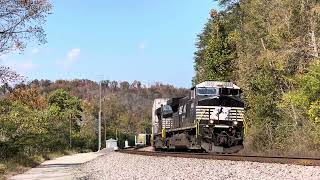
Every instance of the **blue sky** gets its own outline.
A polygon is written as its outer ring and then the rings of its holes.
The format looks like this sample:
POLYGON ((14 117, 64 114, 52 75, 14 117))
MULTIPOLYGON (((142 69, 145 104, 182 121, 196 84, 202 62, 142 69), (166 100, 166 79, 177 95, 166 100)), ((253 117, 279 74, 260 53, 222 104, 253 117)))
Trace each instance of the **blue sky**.
POLYGON ((209 10, 218 6, 211 0, 125 0, 108 0, 100 1, 96 0, 86 1, 71 0, 61 1, 56 0, 52 2, 54 6, 53 14, 48 17, 47 22, 44 26, 47 34, 48 43, 40 46, 29 44, 27 49, 22 54, 12 53, 1 57, 4 63, 30 79, 48 79, 52 80, 61 79, 86 79, 99 80, 103 75, 103 79, 122 80, 132 81, 139 80, 145 84, 156 82, 168 83, 180 87, 190 87, 192 78, 194 74, 193 65, 193 54, 195 50, 196 35, 200 33, 209 16, 209 10))

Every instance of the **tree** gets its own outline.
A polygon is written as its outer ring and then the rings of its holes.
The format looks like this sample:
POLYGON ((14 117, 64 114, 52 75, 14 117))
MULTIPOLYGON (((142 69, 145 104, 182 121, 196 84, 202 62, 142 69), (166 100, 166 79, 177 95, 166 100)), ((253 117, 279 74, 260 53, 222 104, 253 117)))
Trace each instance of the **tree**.
POLYGON ((40 92, 39 88, 33 87, 29 88, 20 88, 16 89, 9 95, 9 99, 12 101, 18 101, 23 104, 32 108, 42 110, 40 109, 44 109, 47 107, 47 103, 45 98, 40 94, 40 92))
POLYGON ((54 106, 58 107, 61 112, 66 112, 69 110, 75 111, 77 114, 82 111, 81 109, 81 105, 80 100, 76 97, 72 96, 66 91, 62 89, 59 89, 54 91, 49 95, 48 100, 48 102, 50 106, 54 106))
POLYGON ((134 80, 130 86, 130 88, 135 89, 141 89, 141 82, 136 80, 135 81, 134 80))
POLYGON ((70 148, 72 147, 72 140, 73 135, 77 135, 80 130, 80 125, 82 110, 81 106, 81 102, 78 98, 71 95, 66 91, 62 89, 58 89, 49 94, 48 100, 49 106, 49 123, 56 128, 50 129, 51 134, 56 134, 56 139, 55 143, 59 143, 60 147, 65 148, 68 143, 70 148), (69 137, 69 142, 68 140, 64 137, 69 137))
POLYGON ((218 13, 214 8, 211 12, 211 17, 206 24, 201 34, 198 35, 198 39, 196 43, 197 50, 195 53, 195 65, 196 75, 193 80, 194 84, 207 80, 217 80, 228 81, 237 79, 237 77, 233 75, 236 69, 237 47, 239 32, 238 21, 240 20, 239 16, 238 9, 233 11, 222 11, 218 13))
POLYGON ((72 96, 66 91, 62 89, 58 89, 50 93, 48 98, 48 102, 51 113, 60 117, 57 119, 59 119, 63 121, 62 123, 66 123, 70 121, 72 123, 72 127, 76 129, 77 130, 79 130, 79 125, 78 121, 81 121, 81 114, 82 110, 81 105, 81 101, 76 97, 72 96))
POLYGON ((9 67, 5 67, 0 65, 0 85, 2 85, 12 82, 16 81, 22 78, 22 77, 15 72, 10 69, 9 67))
POLYGON ((0 0, 0 18, 1 22, 0 27, 0 54, 8 52, 15 49, 22 50, 25 48, 27 42, 31 39, 36 39, 40 43, 46 43, 45 34, 42 25, 45 20, 46 16, 51 13, 52 5, 46 0, 0 0))
POLYGON ((106 88, 108 89, 110 85, 110 80, 103 80, 102 82, 101 80, 101 85, 106 88))
MULTIPOLYGON (((35 39, 41 44, 46 42, 45 34, 42 25, 45 20, 46 16, 51 13, 52 5, 46 0, 0 0, 0 55, 8 52, 14 50, 18 50, 22 51, 26 46, 27 42, 35 39)), ((7 67, 0 65, 0 86, 7 83, 14 82, 23 78, 7 67)))
POLYGON ((216 0, 214 1, 218 1, 220 5, 221 5, 227 8, 227 10, 231 10, 233 7, 241 5, 240 4, 240 0, 216 0))
POLYGON ((116 90, 118 86, 118 82, 116 81, 111 81, 110 84, 110 86, 112 90, 116 90))
POLYGON ((122 81, 124 82, 120 82, 120 88, 123 90, 128 90, 130 86, 130 84, 126 81, 122 81))
POLYGON ((197 49, 195 53, 195 63, 196 75, 193 81, 196 82, 206 80, 231 80, 237 83, 244 91, 243 96, 246 106, 246 122, 248 129, 246 144, 248 149, 259 151, 273 151, 277 150, 282 153, 290 151, 296 154, 299 150, 306 149, 319 150, 320 144, 318 140, 320 136, 318 123, 319 119, 319 83, 318 78, 319 67, 317 63, 319 59, 319 41, 320 3, 316 0, 305 1, 295 0, 250 0, 246 1, 232 0, 217 0, 225 9, 219 12, 211 11, 211 16, 202 33, 198 36, 197 49), (301 143, 300 139, 308 140, 306 143, 301 143))
POLYGON ((47 133, 48 128, 47 123, 46 113, 25 105, 19 101, 14 101, 6 99, 0 101, 0 135, 0 144, 1 158, 5 157, 15 156, 19 152, 29 155, 33 155, 34 153, 41 152, 44 148, 44 143, 49 143, 43 141, 43 135, 47 133))
POLYGON ((76 147, 84 148, 93 150, 97 150, 96 141, 97 143, 97 137, 96 133, 97 131, 97 127, 95 113, 96 110, 93 104, 85 100, 81 101, 81 106, 83 110, 81 114, 81 120, 82 118, 80 131, 75 133, 76 134, 74 145, 76 145, 76 147))

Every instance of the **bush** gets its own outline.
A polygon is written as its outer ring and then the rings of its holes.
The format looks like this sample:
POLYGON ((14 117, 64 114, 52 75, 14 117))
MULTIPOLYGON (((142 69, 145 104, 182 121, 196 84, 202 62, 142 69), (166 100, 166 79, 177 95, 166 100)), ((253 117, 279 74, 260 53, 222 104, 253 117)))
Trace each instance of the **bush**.
POLYGON ((0 174, 4 174, 7 169, 7 166, 4 164, 0 164, 0 174))

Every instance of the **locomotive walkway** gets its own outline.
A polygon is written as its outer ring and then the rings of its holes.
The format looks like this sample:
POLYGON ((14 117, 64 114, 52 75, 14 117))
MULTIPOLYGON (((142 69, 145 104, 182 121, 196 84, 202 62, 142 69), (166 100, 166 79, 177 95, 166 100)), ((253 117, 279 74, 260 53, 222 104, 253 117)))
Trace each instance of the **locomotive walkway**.
POLYGON ((10 178, 10 180, 44 180, 42 179, 51 180, 65 180, 72 179, 73 171, 73 169, 79 166, 79 165, 92 160, 103 154, 103 153, 92 152, 90 153, 84 153, 65 156, 52 160, 46 161, 37 167, 31 169, 23 174, 17 175, 10 178))

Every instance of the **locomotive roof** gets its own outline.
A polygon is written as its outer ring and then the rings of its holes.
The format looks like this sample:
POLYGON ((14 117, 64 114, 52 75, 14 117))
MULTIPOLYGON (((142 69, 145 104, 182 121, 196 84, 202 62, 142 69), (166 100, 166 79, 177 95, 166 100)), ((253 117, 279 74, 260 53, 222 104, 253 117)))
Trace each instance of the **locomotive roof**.
POLYGON ((197 87, 197 88, 200 87, 212 87, 225 88, 240 89, 240 87, 239 87, 233 83, 231 82, 215 81, 205 81, 201 83, 200 83, 190 89, 193 89, 197 87))

